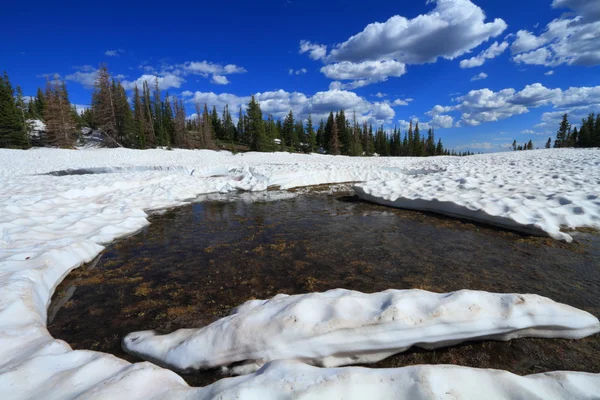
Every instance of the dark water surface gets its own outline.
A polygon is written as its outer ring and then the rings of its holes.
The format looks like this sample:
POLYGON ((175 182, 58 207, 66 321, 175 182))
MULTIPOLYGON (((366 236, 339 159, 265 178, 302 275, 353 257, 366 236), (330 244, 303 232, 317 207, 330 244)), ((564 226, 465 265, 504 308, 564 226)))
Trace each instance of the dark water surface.
MULTIPOLYGON (((600 316, 600 238, 597 233, 575 233, 576 240, 571 244, 563 244, 547 238, 536 238, 425 213, 393 209, 362 202, 350 195, 313 194, 275 202, 219 201, 205 202, 179 208, 151 217, 151 225, 137 235, 114 243, 95 262, 72 272, 57 290, 49 310, 49 331, 55 337, 67 341, 73 348, 105 351, 132 361, 140 360, 121 351, 120 338, 132 331, 155 329, 165 333, 180 328, 202 327, 228 314, 230 309, 251 298, 269 298, 278 293, 292 294, 341 288, 372 292, 390 289, 417 288, 439 292, 473 289, 501 292, 537 293, 600 316)), ((520 374, 559 370, 600 372, 600 335, 580 340, 519 339, 508 342, 474 342, 435 351, 413 350, 377 363, 375 367, 391 367, 427 363, 456 364, 477 367, 505 369, 520 374)), ((191 385, 205 385, 220 378, 216 370, 184 376, 191 385)))

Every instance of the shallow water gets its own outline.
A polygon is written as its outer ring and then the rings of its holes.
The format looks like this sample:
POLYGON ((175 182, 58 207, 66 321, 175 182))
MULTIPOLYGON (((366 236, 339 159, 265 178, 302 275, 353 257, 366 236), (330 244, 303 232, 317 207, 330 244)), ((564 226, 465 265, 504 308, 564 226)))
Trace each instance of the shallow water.
MULTIPOLYGON (((167 332, 184 327, 200 327, 228 314, 230 309, 251 298, 269 298, 278 293, 292 294, 341 288, 372 292, 394 288, 398 289, 415 288, 443 292, 465 289, 541 294, 600 316, 600 236, 596 233, 575 233, 575 243, 565 244, 546 238, 536 238, 425 213, 393 209, 362 202, 350 194, 316 194, 269 202, 234 198, 230 201, 207 201, 175 209, 151 217, 151 225, 135 236, 114 243, 94 262, 73 272, 58 288, 49 310, 49 329, 52 336, 65 340, 74 348, 100 350, 134 361, 139 359, 122 352, 120 338, 132 331, 151 329, 167 332)), ((378 363, 377 368, 426 363, 450 363, 478 367, 506 369, 519 374, 566 369, 600 373, 600 335, 580 340, 519 339, 508 342, 475 342, 436 351, 417 350, 398 355, 378 363)), ((221 378, 215 370, 184 376, 191 385, 203 385, 221 378)))

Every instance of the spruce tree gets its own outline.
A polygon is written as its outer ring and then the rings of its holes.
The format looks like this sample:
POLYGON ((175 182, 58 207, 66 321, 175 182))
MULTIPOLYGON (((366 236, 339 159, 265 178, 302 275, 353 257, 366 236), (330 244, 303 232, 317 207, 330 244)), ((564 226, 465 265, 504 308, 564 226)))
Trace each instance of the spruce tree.
POLYGON ((95 90, 92 96, 92 108, 95 121, 100 129, 102 129, 106 134, 114 143, 112 144, 118 144, 119 134, 117 126, 116 106, 113 87, 108 69, 105 65, 101 65, 99 69, 95 84, 95 90))
POLYGON ((561 121, 559 129, 557 132, 556 138, 554 146, 559 148, 567 146, 567 139, 570 132, 571 126, 568 120, 568 114, 564 114, 561 121))
POLYGON ((310 112, 307 119, 306 132, 307 130, 308 142, 308 152, 310 153, 314 153, 316 149, 317 138, 316 135, 312 121, 312 118, 310 112))
POLYGON ((341 153, 339 139, 338 128, 336 119, 335 118, 333 119, 329 148, 329 154, 336 155, 340 155, 341 153))
POLYGON ((28 139, 26 129, 21 112, 18 107, 14 97, 14 93, 10 81, 5 71, 3 77, 0 77, 0 147, 19 148, 24 148, 28 147, 28 139))
POLYGON ((45 119, 46 123, 46 132, 49 144, 63 148, 70 148, 74 145, 76 129, 76 123, 74 119, 70 102, 68 98, 68 93, 64 82, 60 83, 57 82, 51 83, 48 80, 47 84, 45 97, 47 102, 45 119))
POLYGON ((135 134, 136 144, 138 148, 142 149, 146 148, 146 119, 144 113, 144 108, 142 102, 137 84, 134 87, 133 99, 134 105, 134 130, 135 134))
POLYGON ((255 99, 253 94, 247 108, 249 125, 248 127, 249 135, 251 139, 251 150, 256 151, 269 151, 270 149, 266 139, 265 128, 260 105, 255 99))
POLYGON ((209 113, 207 104, 205 102, 204 107, 204 111, 202 117, 202 131, 203 137, 204 147, 208 149, 212 149, 216 148, 214 141, 214 130, 213 130, 211 117, 209 113))
POLYGON ((41 88, 38 88, 35 100, 35 108, 34 106, 35 115, 39 118, 43 120, 44 117, 46 112, 46 100, 43 92, 41 88))
POLYGON ((545 145, 546 149, 547 149, 551 148, 552 144, 552 139, 550 138, 549 137, 547 142, 546 143, 546 147, 545 145))

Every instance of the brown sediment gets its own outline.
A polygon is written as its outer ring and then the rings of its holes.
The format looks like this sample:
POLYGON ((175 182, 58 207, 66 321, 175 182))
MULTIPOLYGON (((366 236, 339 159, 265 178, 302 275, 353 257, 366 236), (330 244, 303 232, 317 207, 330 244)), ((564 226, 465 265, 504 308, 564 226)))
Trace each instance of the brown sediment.
MULTIPOLYGON (((53 336, 65 340, 75 348, 105 351, 132 361, 140 360, 121 351, 119 339, 129 332, 150 329, 165 333, 180 328, 202 327, 228 314, 232 308, 250 299, 271 297, 279 293, 292 294, 327 290, 338 287, 368 292, 414 288, 442 292, 466 289, 516 293, 537 293, 600 316, 600 237, 594 232, 579 230, 573 233, 575 242, 568 244, 541 237, 532 237, 491 227, 420 212, 393 209, 362 202, 352 195, 310 195, 269 203, 213 202, 185 206, 151 218, 152 224, 139 233, 108 247, 94 269, 76 269, 57 289, 52 303, 66 302, 48 328, 53 336)), ((570 370, 600 373, 600 335, 579 340, 521 339, 505 342, 475 342, 433 351, 413 349, 380 362, 374 367, 395 367, 418 364, 454 364, 485 368, 499 368, 522 374, 556 370, 570 370)), ((192 385, 204 385, 222 377, 216 371, 183 376, 192 385)))

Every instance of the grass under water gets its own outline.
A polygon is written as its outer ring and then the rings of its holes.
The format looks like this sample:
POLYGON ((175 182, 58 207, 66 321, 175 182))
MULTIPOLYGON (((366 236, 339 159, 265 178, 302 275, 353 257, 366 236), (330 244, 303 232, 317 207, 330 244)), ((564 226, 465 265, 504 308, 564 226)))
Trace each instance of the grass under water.
MULTIPOLYGON (((49 331, 55 337, 67 341, 73 348, 104 351, 132 361, 140 360, 123 352, 120 346, 121 338, 129 332, 150 329, 165 333, 181 328, 202 327, 228 314, 230 309, 251 298, 269 298, 278 293, 293 294, 341 288, 370 292, 414 288, 443 292, 465 289, 540 294, 600 316, 600 237, 595 233, 575 233, 575 243, 565 244, 546 238, 536 238, 420 212, 393 209, 363 202, 350 195, 312 194, 274 202, 212 201, 185 206, 151 217, 151 225, 138 234, 114 243, 103 252, 100 259, 71 273, 57 290, 49 310, 49 331)), ((377 363, 374 367, 395 367, 418 364, 456 364, 475 367, 505 369, 521 375, 560 369, 600 373, 600 334, 581 340, 518 339, 507 342, 473 342, 433 351, 414 349, 377 363)), ((183 376, 191 385, 206 385, 221 377, 215 370, 183 376)))

